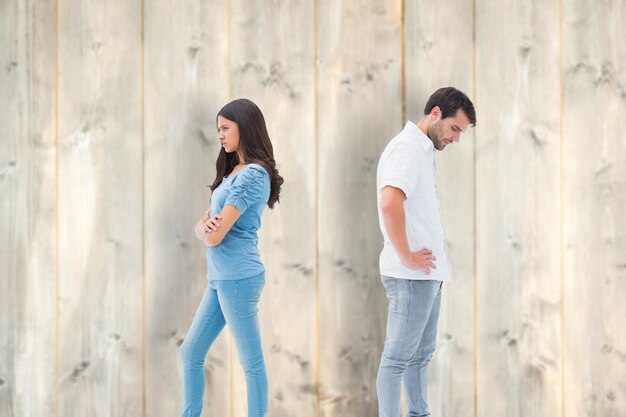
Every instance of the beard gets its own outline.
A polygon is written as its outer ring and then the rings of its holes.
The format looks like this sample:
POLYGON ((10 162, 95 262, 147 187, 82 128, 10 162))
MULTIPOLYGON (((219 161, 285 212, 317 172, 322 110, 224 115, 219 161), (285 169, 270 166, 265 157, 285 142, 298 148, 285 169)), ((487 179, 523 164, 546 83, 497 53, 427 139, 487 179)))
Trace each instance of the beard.
POLYGON ((431 140, 436 150, 442 151, 447 145, 442 137, 441 119, 440 121, 428 127, 428 136, 431 140))

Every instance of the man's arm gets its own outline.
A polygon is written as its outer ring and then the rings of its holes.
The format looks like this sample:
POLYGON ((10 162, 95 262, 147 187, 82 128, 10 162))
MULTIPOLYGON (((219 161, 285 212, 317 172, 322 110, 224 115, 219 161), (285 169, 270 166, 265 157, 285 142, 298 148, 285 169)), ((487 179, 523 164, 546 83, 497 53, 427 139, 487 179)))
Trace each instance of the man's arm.
POLYGON ((406 228, 404 204, 406 197, 404 193, 401 189, 391 186, 385 186, 381 191, 381 195, 380 206, 382 213, 386 232, 403 265, 410 269, 421 269, 430 275, 430 270, 437 268, 433 262, 436 258, 432 255, 432 251, 426 248, 415 252, 410 251, 406 234, 406 228))

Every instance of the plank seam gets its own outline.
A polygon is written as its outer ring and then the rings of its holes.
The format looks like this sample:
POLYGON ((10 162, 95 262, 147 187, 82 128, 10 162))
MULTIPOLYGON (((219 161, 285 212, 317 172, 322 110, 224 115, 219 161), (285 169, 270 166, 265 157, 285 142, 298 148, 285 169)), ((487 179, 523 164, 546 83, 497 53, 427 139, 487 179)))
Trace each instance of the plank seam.
POLYGON ((406 26, 405 9, 406 5, 405 0, 400 0, 401 14, 401 78, 400 82, 401 94, 401 101, 402 99, 401 109, 402 115, 401 128, 403 127, 407 119, 406 104, 406 26))
POLYGON ((318 61, 319 57, 318 42, 318 4, 317 0, 313 0, 313 49, 314 57, 313 61, 314 89, 314 155, 315 199, 314 209, 315 227, 315 345, 316 363, 315 367, 316 401, 316 416, 320 416, 321 402, 321 349, 320 340, 321 336, 320 285, 320 250, 319 227, 320 218, 319 213, 319 135, 318 131, 319 127, 318 96, 318 61))
POLYGON ((55 326, 55 416, 60 417, 60 330, 59 307, 60 266, 59 241, 59 141, 59 7, 58 0, 54 0, 54 7, 54 83, 54 131, 55 153, 55 256, 54 261, 55 265, 54 304, 55 326))
MULTIPOLYGON (((473 362, 474 370, 474 417, 478 416, 478 315, 478 281, 477 258, 477 181, 476 134, 476 130, 472 131, 474 138, 472 145, 473 171, 473 276, 474 304, 473 308, 474 318, 473 322, 474 354, 473 362)), ((476 72, 477 65, 476 52, 476 14, 477 0, 472 0, 472 93, 474 105, 477 108, 476 72)))
POLYGON ((560 348, 561 358, 561 417, 565 417, 565 351, 564 347, 565 335, 565 311, 564 284, 565 280, 564 273, 564 204, 563 185, 564 181, 563 162, 563 96, 564 92, 563 75, 563 0, 559 0, 559 98, 559 186, 560 190, 559 201, 559 241, 560 283, 560 294, 561 300, 560 304, 561 344, 560 348))
POLYGON ((145 147, 145 0, 140 0, 141 14, 141 44, 140 59, 141 121, 141 182, 142 186, 141 199, 141 233, 142 237, 141 242, 141 286, 142 308, 142 406, 142 415, 146 417, 147 411, 147 359, 146 326, 147 322, 146 307, 146 286, 147 282, 146 277, 145 246, 145 147))
MULTIPOLYGON (((228 46, 227 51, 227 70, 228 100, 229 102, 233 100, 232 71, 232 7, 231 0, 227 0, 227 42, 228 46)), ((235 390, 234 385, 234 344, 232 335, 229 331, 228 336, 228 347, 229 369, 229 389, 230 391, 228 407, 229 409, 228 413, 230 417, 233 417, 234 413, 234 394, 235 390)))

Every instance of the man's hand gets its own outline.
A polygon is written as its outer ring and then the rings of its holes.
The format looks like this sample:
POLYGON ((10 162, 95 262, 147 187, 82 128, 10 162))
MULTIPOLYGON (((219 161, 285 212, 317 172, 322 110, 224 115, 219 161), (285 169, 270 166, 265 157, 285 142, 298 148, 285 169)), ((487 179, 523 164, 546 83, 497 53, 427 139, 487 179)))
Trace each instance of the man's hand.
POLYGON ((426 272, 426 274, 430 274, 431 269, 436 269, 436 266, 433 261, 435 261, 436 257, 432 255, 432 251, 428 249, 424 249, 414 252, 410 252, 406 255, 401 257, 401 261, 404 266, 410 269, 417 270, 422 270, 426 272))

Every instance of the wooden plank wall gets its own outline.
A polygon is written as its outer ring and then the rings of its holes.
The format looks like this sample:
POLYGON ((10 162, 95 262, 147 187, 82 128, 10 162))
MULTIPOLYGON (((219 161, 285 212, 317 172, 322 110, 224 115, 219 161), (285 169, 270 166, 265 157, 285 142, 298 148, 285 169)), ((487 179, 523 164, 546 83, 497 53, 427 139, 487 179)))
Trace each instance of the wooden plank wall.
MULTIPOLYGON (((271 416, 376 417, 375 379, 383 343, 387 307, 377 268, 380 240, 375 204, 375 169, 381 150, 408 120, 418 121, 429 93, 442 85, 455 85, 470 95, 477 105, 478 125, 438 156, 438 190, 454 280, 445 286, 437 349, 430 373, 430 399, 432 415, 604 417, 626 417, 626 332, 621 324, 626 314, 626 232, 622 212, 626 202, 626 141, 620 131, 626 93, 625 6, 623 2, 446 0, 435 3, 400 0, 358 0, 294 2, 226 0, 78 2, 74 0, 0 1, 0 254, 0 417, 51 416, 156 416, 181 414, 182 392, 178 351, 206 285, 203 245, 193 237, 193 225, 208 206, 218 146, 214 118, 221 106, 233 98, 249 97, 263 109, 284 184, 281 204, 264 216, 260 244, 268 275, 260 311, 269 378, 271 416)), ((245 417, 245 383, 227 329, 206 358, 205 416, 245 417)))
POLYGON ((386 299, 377 268, 382 239, 378 230, 376 208, 376 171, 378 158, 387 141, 396 134, 402 123, 401 68, 401 2, 367 1, 350 2, 322 1, 318 3, 317 25, 318 43, 318 172, 320 299, 320 416, 377 415, 376 376, 383 344, 386 318, 386 299))
POLYGON ((68 1, 58 4, 58 108, 59 114, 58 169, 59 287, 59 414, 65 416, 139 415, 142 411, 142 271, 141 128, 142 121, 140 80, 141 72, 141 33, 134 28, 141 26, 142 14, 140 4, 121 1, 98 3, 68 1))
POLYGON ((559 134, 559 16, 558 1, 540 2, 482 2, 476 14, 476 96, 480 121, 476 129, 476 195, 477 341, 477 416, 557 416, 561 407, 561 344, 559 184, 560 139, 559 134), (508 13, 516 19, 501 19, 508 13))
MULTIPOLYGON (((260 305, 260 318, 269 385, 269 414, 278 417, 288 417, 298 415, 315 415, 317 406, 316 373, 317 368, 316 345, 316 267, 315 156, 315 88, 313 3, 251 1, 247 0, 232 0, 231 49, 232 98, 246 97, 254 101, 263 111, 281 175, 285 178, 280 204, 265 212, 260 235, 260 248, 266 267, 266 284, 260 305)), ((233 366, 235 377, 232 396, 233 417, 247 416, 245 381, 235 356, 233 366)))
MULTIPOLYGON (((474 169, 475 129, 470 129, 463 135, 459 144, 447 147, 445 152, 437 154, 437 191, 440 202, 447 243, 447 251, 453 272, 453 282, 444 285, 437 342, 436 356, 429 371, 430 384, 429 388, 430 408, 433 416, 473 415, 474 407, 474 300, 474 220, 475 210, 474 169)), ((472 2, 449 0, 436 3, 406 2, 405 19, 405 70, 406 118, 416 121, 420 118, 429 95, 441 86, 453 85, 470 95, 474 94, 473 87, 472 53, 473 49, 472 14, 472 2), (446 22, 446 36, 439 36, 442 22, 446 22)), ((482 118, 482 111, 478 111, 478 117, 482 118)))
POLYGON ((56 333, 55 310, 56 300, 55 293, 56 221, 55 192, 57 148, 55 144, 55 76, 53 69, 55 64, 54 11, 52 4, 39 2, 26 7, 17 1, 2 1, 0 5, 0 118, 0 280, 0 416, 48 416, 56 414, 56 379, 55 355, 56 333))
POLYGON ((563 36, 565 40, 563 52, 563 189, 564 257, 563 261, 564 323, 564 412, 566 416, 626 416, 626 329, 624 325, 626 306, 623 300, 626 289, 626 222, 624 212, 626 205, 626 167, 623 162, 626 155, 626 137, 618 133, 622 127, 626 108, 626 51, 624 47, 626 11, 625 2, 613 1, 599 4, 581 1, 564 2, 563 17, 563 36))
MULTIPOLYGON (((145 416, 176 415, 182 412, 182 372, 178 352, 207 284, 203 243, 195 238, 192 228, 208 207, 210 193, 207 186, 212 183, 219 144, 216 140, 215 114, 229 98, 228 45, 224 34, 228 31, 228 10, 224 2, 195 0, 182 2, 159 1, 145 2, 144 21, 144 67, 145 115, 144 160, 145 314, 146 348, 145 359, 145 416)), ((205 416, 230 416, 231 354, 228 330, 212 347, 206 361, 205 416)))

